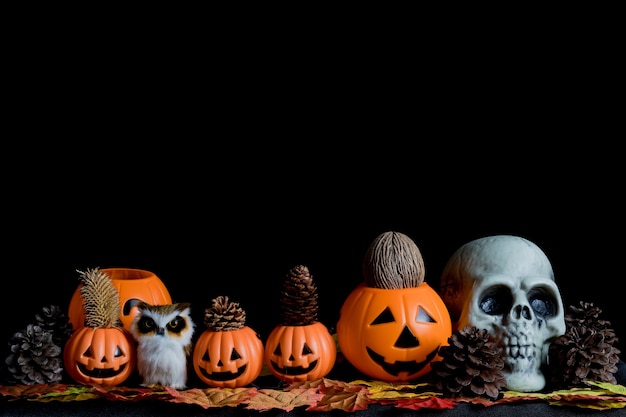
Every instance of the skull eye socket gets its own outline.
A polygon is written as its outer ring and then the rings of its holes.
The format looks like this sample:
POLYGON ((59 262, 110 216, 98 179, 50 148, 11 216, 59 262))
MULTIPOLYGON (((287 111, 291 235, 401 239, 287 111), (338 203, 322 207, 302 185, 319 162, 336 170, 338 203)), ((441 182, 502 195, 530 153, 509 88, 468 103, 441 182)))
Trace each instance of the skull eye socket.
POLYGON ((503 315, 512 309, 512 296, 508 288, 501 286, 494 286, 496 287, 489 288, 482 296, 479 302, 479 306, 482 311, 489 315, 503 315))
POLYGON ((531 307, 536 314, 538 316, 546 318, 547 317, 551 317, 556 315, 557 305, 553 296, 548 292, 541 288, 536 288, 529 292, 528 297, 531 307))

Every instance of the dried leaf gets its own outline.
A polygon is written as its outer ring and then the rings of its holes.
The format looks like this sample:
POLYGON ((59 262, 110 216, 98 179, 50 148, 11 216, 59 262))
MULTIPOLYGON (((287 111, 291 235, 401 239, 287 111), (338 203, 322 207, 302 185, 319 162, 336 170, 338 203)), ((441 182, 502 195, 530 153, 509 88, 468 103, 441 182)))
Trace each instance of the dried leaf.
POLYGON ((105 398, 111 400, 134 401, 142 400, 149 397, 153 399, 159 399, 158 397, 166 397, 161 399, 170 400, 170 395, 167 390, 163 389, 145 388, 140 387, 136 388, 112 385, 113 386, 97 385, 93 385, 93 388, 105 398))
POLYGON ((345 386, 324 387, 323 391, 324 395, 317 404, 312 405, 306 410, 317 411, 328 411, 336 409, 351 412, 366 409, 369 403, 368 397, 369 391, 366 387, 355 385, 347 385, 345 386))
POLYGON ((394 402, 397 408, 410 409, 414 410, 427 409, 451 409, 456 406, 456 402, 453 400, 445 398, 441 398, 433 396, 427 399, 404 399, 394 402))
POLYGON ((178 403, 190 404, 194 405, 198 405, 205 409, 209 409, 212 405, 211 401, 201 389, 194 388, 182 391, 179 391, 173 388, 167 387, 165 388, 171 396, 169 402, 178 403))
POLYGON ((269 389, 260 389, 257 395, 246 401, 246 408, 261 411, 278 408, 287 411, 292 411, 295 407, 309 406, 319 401, 322 396, 315 387, 306 389, 292 389, 288 391, 269 389))
POLYGON ((253 387, 251 388, 238 387, 240 388, 208 388, 203 390, 213 407, 221 407, 225 406, 234 407, 244 403, 257 395, 258 395, 258 389, 253 387))

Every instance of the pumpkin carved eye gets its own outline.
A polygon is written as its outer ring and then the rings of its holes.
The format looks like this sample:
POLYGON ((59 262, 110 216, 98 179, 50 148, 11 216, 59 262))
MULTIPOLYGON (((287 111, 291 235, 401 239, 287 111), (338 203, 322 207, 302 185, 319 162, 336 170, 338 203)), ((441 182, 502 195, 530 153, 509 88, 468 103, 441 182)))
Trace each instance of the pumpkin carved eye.
POLYGON ((416 321, 419 322, 434 323, 436 322, 434 318, 432 317, 420 306, 418 310, 416 321))
POLYGON ((379 324, 390 323, 395 322, 395 319, 389 307, 388 307, 380 313, 372 323, 374 325, 379 324))

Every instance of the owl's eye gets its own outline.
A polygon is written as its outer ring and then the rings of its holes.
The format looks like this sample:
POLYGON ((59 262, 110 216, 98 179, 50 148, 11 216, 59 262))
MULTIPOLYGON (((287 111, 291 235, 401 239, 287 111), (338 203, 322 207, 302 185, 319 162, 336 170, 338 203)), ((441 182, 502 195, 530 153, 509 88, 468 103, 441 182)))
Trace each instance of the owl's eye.
POLYGON ((139 330, 143 333, 147 333, 153 331, 156 327, 156 325, 153 319, 145 316, 140 318, 138 322, 138 326, 139 330))
POLYGON ((168 330, 175 333, 180 333, 186 327, 186 323, 185 319, 180 316, 176 316, 175 318, 170 321, 167 325, 168 330))

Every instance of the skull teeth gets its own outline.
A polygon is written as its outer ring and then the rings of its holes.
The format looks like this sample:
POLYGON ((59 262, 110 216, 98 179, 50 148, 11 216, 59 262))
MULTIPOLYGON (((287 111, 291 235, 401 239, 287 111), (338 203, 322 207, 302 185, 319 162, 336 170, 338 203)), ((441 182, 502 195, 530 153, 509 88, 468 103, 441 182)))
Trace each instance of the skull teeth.
POLYGON ((509 358, 518 359, 529 358, 534 357, 534 349, 532 345, 524 345, 522 346, 515 345, 511 346, 507 346, 506 350, 506 354, 509 358))

